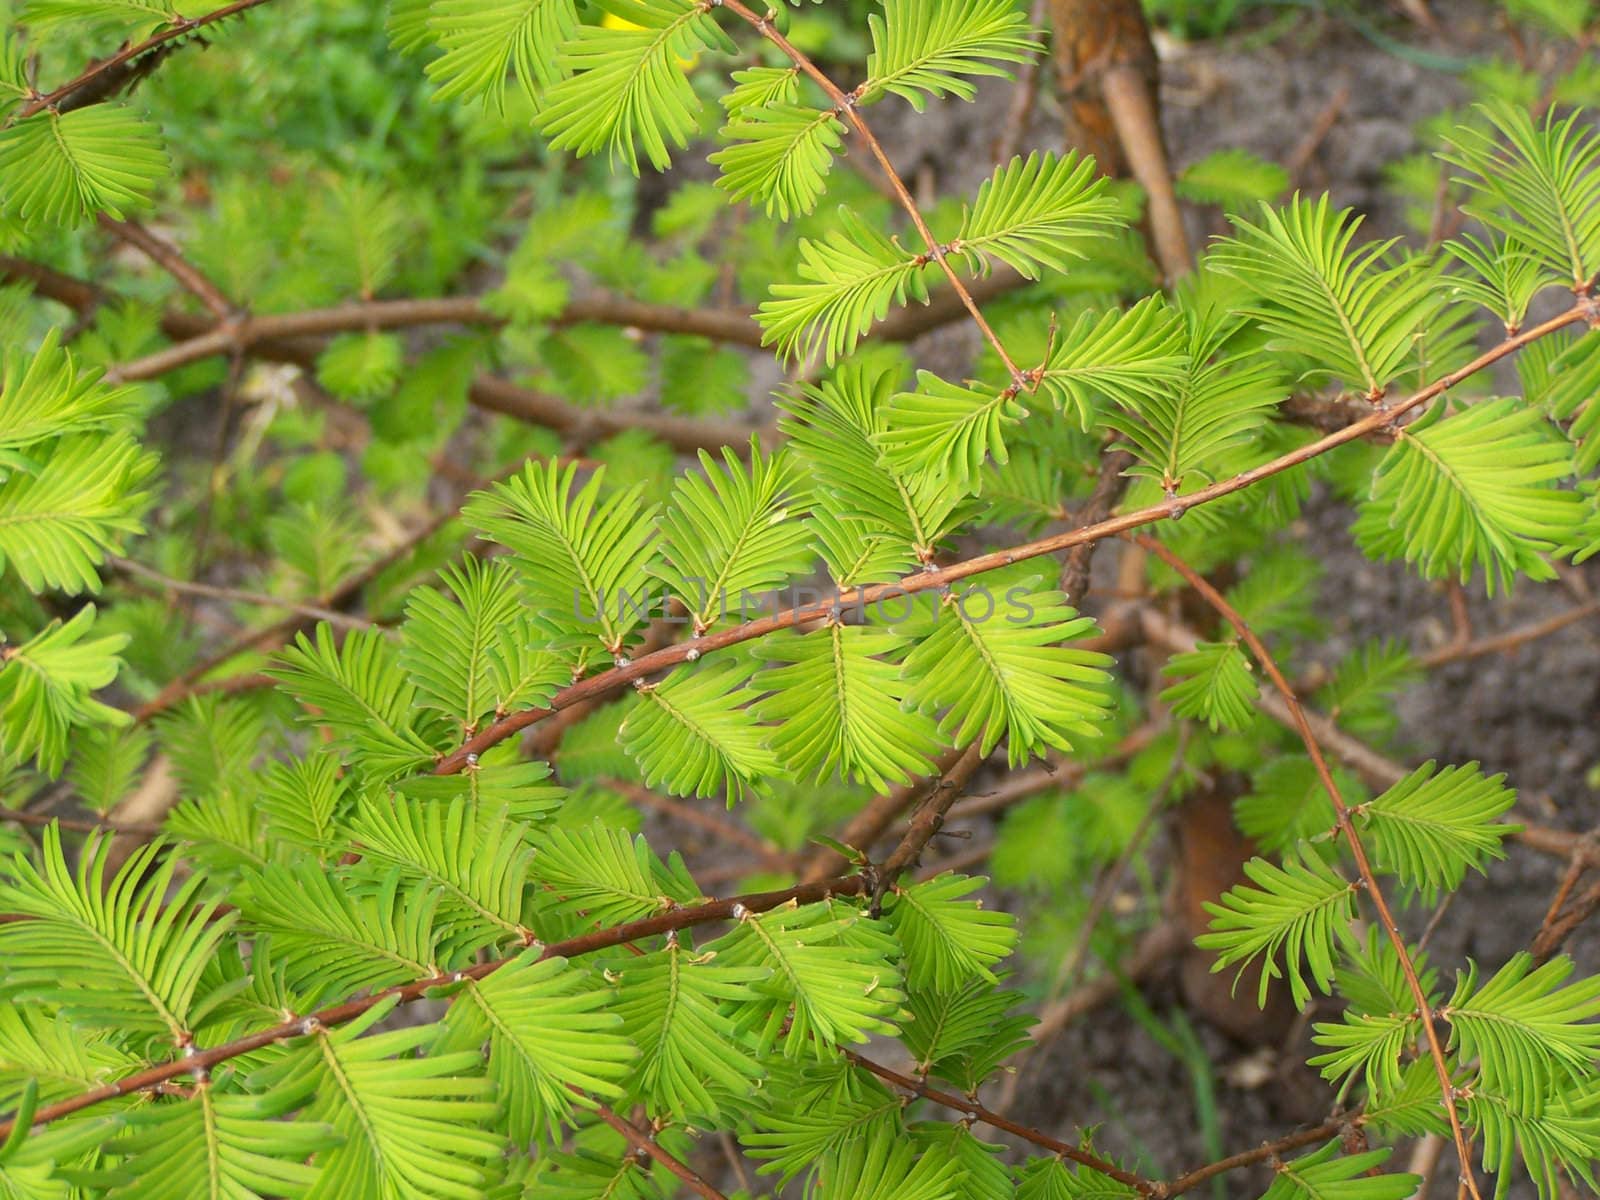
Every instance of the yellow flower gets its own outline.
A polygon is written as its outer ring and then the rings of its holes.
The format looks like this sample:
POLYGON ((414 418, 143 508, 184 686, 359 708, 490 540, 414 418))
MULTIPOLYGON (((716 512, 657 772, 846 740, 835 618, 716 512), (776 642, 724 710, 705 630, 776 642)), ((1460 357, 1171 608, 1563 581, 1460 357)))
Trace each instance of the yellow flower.
MULTIPOLYGON (((606 28, 621 30, 640 30, 644 27, 611 13, 606 13, 603 18, 601 24, 606 28)), ((700 57, 698 52, 691 58, 677 57, 675 61, 681 70, 686 72, 693 69, 698 63, 700 57)))

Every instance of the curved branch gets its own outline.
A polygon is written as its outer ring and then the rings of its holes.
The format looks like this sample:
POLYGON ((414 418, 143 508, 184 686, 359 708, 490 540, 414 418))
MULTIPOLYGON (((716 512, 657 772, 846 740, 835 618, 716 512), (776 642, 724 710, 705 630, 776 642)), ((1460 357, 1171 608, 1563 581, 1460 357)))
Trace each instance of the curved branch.
POLYGON ((1409 398, 1270 461, 1186 495, 1008 549, 997 550, 941 568, 919 571, 894 583, 845 589, 830 599, 789 610, 659 650, 576 683, 556 694, 549 707, 512 713, 485 728, 436 765, 436 774, 458 773, 485 750, 577 701, 604 695, 657 672, 710 653, 810 621, 826 618, 835 608, 854 608, 940 588, 983 572, 1126 533, 1163 520, 1180 518, 1186 510, 1227 497, 1392 423, 1399 416, 1442 395, 1445 391, 1533 342, 1578 322, 1600 323, 1600 301, 1585 298, 1564 313, 1504 341, 1409 398))
MULTIPOLYGON (((319 1027, 344 1025, 393 997, 403 1004, 423 998, 428 992, 467 980, 482 979, 520 956, 510 955, 454 972, 439 974, 323 1008, 304 1018, 297 1017, 219 1045, 198 1050, 181 1059, 156 1065, 39 1109, 34 1114, 33 1123, 40 1126, 111 1099, 154 1088, 174 1080, 205 1074, 217 1065, 274 1044, 307 1035, 319 1027)), ((574 957, 705 924, 733 919, 737 910, 760 914, 789 903, 810 904, 837 896, 853 896, 865 893, 865 879, 855 875, 669 910, 659 915, 599 930, 543 947, 540 958, 574 957)), ((13 1120, 0 1121, 0 1144, 11 1135, 13 1120)))
POLYGON ((168 43, 189 35, 200 29, 261 5, 268 0, 235 0, 235 2, 197 18, 174 18, 173 26, 139 42, 123 48, 111 56, 92 65, 73 79, 48 93, 34 97, 22 106, 5 124, 9 125, 35 115, 47 108, 58 106, 62 101, 100 81, 140 57, 168 43))
POLYGON ((1395 951, 1408 988, 1415 1003, 1440 1086, 1442 1102, 1448 1116, 1460 1164, 1461 1178, 1473 1200, 1481 1200, 1471 1163, 1470 1144, 1461 1123, 1455 1102, 1457 1093, 1434 1020, 1434 1014, 1403 936, 1384 896, 1366 850, 1356 830, 1351 815, 1296 694, 1269 651, 1238 611, 1198 572, 1159 540, 1141 533, 1133 540, 1177 572, 1239 634, 1282 696, 1323 787, 1333 805, 1340 832, 1351 849, 1360 878, 1377 911, 1380 922, 1395 951))
POLYGON ((923 1098, 1013 1135, 1132 1188, 1144 1196, 1161 1197, 1169 1194, 1163 1184, 1124 1170, 1113 1163, 1068 1143, 1021 1124, 991 1110, 974 1100, 933 1088, 925 1082, 884 1066, 853 1051, 846 1050, 842 1052, 848 1060, 903 1091, 923 1098))
POLYGON ((754 28, 792 61, 827 94, 837 110, 855 129, 884 173, 896 198, 927 246, 929 258, 940 267, 963 306, 985 339, 996 352, 1014 387, 1019 391, 1030 384, 1030 376, 1018 367, 982 313, 973 295, 950 263, 946 248, 932 232, 905 183, 893 166, 878 139, 859 112, 856 95, 846 93, 807 56, 790 42, 768 17, 759 16, 739 0, 718 0, 719 4, 754 28))

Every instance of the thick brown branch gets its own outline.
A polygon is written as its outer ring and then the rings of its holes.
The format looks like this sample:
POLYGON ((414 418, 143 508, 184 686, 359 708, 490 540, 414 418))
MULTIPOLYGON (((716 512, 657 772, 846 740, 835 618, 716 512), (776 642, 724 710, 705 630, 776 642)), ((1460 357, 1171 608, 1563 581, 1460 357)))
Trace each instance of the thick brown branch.
MULTIPOLYGON (((966 747, 956 747, 946 751, 937 762, 937 776, 931 784, 928 780, 920 779, 893 789, 874 798, 851 819, 835 840, 863 854, 870 854, 872 846, 899 816, 956 766, 966 752, 966 747)), ((806 881, 821 879, 842 869, 848 865, 837 851, 827 847, 819 851, 809 862, 802 877, 806 881)))
POLYGON ((882 865, 882 877, 887 882, 891 882, 901 873, 914 865, 928 843, 942 828, 945 816, 985 758, 976 741, 960 749, 959 757, 940 777, 914 814, 906 834, 882 865))
MULTIPOLYGON (((253 316, 239 322, 204 326, 176 344, 116 367, 107 374, 116 382, 153 378, 204 358, 250 349, 266 342, 355 331, 395 329, 441 324, 498 327, 506 322, 486 309, 478 297, 464 296, 366 301, 297 312, 253 316)), ((648 331, 692 334, 756 348, 760 346, 761 328, 745 313, 727 310, 699 310, 646 304, 619 297, 597 296, 570 301, 553 323, 560 326, 590 321, 625 326, 648 331)))

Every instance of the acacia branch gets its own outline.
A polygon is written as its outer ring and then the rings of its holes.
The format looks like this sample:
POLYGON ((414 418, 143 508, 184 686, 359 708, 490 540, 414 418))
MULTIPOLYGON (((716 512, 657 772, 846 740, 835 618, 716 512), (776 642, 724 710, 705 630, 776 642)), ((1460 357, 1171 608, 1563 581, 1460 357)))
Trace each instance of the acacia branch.
POLYGON ((827 618, 835 609, 860 607, 936 589, 994 569, 1133 531, 1163 520, 1176 519, 1190 509, 1234 495, 1267 478, 1310 461, 1331 450, 1392 424, 1399 416, 1434 399, 1456 385, 1537 340, 1581 321, 1600 325, 1600 301, 1582 297, 1570 310, 1509 338, 1410 397, 1277 458, 1183 496, 1014 547, 993 551, 944 567, 918 571, 893 583, 848 588, 830 599, 780 612, 650 653, 569 686, 552 697, 549 707, 518 711, 491 724, 436 763, 436 774, 458 773, 486 749, 578 702, 604 695, 667 668, 810 621, 827 618))
POLYGON ((1294 690, 1264 644, 1241 615, 1204 577, 1162 542, 1143 533, 1133 540, 1176 571, 1239 634, 1283 698, 1323 787, 1332 802, 1340 832, 1351 849, 1362 882, 1378 914, 1380 922, 1394 949, 1414 1001, 1435 1069, 1460 1164, 1461 1180, 1475 1200, 1481 1200, 1470 1158, 1470 1144, 1462 1126, 1455 1101, 1456 1091, 1445 1052, 1434 1024, 1434 1014, 1399 927, 1385 899, 1366 850, 1352 820, 1350 808, 1344 800, 1294 690))

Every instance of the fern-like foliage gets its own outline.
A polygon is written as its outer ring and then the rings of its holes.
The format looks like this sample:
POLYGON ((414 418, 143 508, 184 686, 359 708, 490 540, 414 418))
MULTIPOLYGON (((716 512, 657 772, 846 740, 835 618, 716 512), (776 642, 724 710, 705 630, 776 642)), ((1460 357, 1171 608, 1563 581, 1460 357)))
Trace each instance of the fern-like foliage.
POLYGON ((426 21, 428 32, 444 53, 427 65, 428 76, 440 84, 436 99, 481 98, 485 104, 504 111, 507 74, 513 74, 526 95, 535 98, 562 76, 555 52, 577 29, 577 11, 573 0, 507 0, 490 4, 453 0, 436 0, 428 6, 426 21))
MULTIPOLYGON (((1482 109, 1420 189, 1429 214, 1461 190, 1481 228, 1424 254, 1358 241, 1360 219, 1322 199, 1282 199, 1287 173, 1235 151, 1202 160, 1178 185, 1236 225, 1186 282, 1162 294, 1123 195, 1083 156, 1033 153, 998 164, 971 194, 925 208, 891 169, 886 198, 834 162, 863 127, 872 170, 904 159, 880 116, 958 97, 1040 54, 1020 0, 881 0, 852 40, 851 7, 666 0, 395 0, 388 11, 231 19, 254 3, 189 14, 165 0, 31 0, 0 29, 0 795, 0 947, 0 1196, 79 1200, 453 1197, 652 1200, 718 1191, 698 1150, 720 1135, 779 1188, 828 1200, 1118 1200, 1174 1190, 1095 1149, 1022 1161, 979 1139, 977 1095, 1029 1044, 1037 981, 1088 955, 1113 964, 1156 897, 1143 840, 1158 797, 1236 781, 1234 816, 1264 854, 1217 903, 1199 947, 1306 1009, 1321 990, 1313 1061, 1375 1138, 1452 1134, 1452 1112, 1503 1195, 1520 1168, 1547 1200, 1600 1159, 1600 984, 1562 957, 1468 965, 1442 990, 1442 965, 1369 916, 1434 902, 1504 855, 1514 791, 1476 766, 1422 765, 1376 796, 1277 729, 1243 642, 1207 625, 1154 688, 1126 687, 1044 565, 1093 535, 1161 522, 1161 533, 1297 671, 1320 658, 1328 587, 1299 518, 1316 482, 1358 509, 1356 540, 1371 555, 1504 591, 1600 548, 1600 341, 1590 332, 1600 251, 1600 138, 1564 105, 1594 83, 1585 65, 1551 87, 1550 115, 1482 109), (986 347, 968 363, 873 339, 998 268, 1028 288, 981 299, 986 347), (328 78, 306 98, 275 60, 269 99, 294 153, 237 144, 254 96, 212 100, 306 40, 328 78), (970 810, 999 812, 993 873, 1004 894, 1049 892, 1051 904, 1020 922, 932 835, 970 810), (197 474, 179 441, 166 479, 145 449, 223 388, 221 455, 197 474), (105 820, 170 797, 159 839, 125 826, 73 840, 39 814, 68 800, 105 820), (604 181, 563 151, 655 173, 692 146, 715 170, 679 186, 604 181), (1036 758, 1048 792, 950 806, 1036 758), (1521 394, 1481 398, 1466 377, 1517 352, 1521 394), (809 840, 856 842, 835 874, 797 883, 809 840), (382 24, 392 53, 413 56, 413 92, 367 67, 382 24), (1085 885, 1109 867, 1141 901, 1098 912, 1085 885), (107 221, 164 198, 158 245, 107 221), (476 480, 460 523, 425 511, 457 477, 476 480), (311 394, 245 361, 283 356, 310 373, 311 394), (783 378, 776 429, 758 426, 754 390, 783 378), (914 1077, 880 1063, 876 1043, 899 1043, 914 1077), (256 316, 201 324, 195 301, 256 316), (439 319, 473 329, 444 339, 409 328, 439 319), (849 87, 821 78, 860 46, 849 87), (465 277, 501 280, 482 300, 460 293, 465 277), (553 428, 463 416, 470 404, 553 428), (1352 394, 1285 398, 1309 382, 1352 394)), ((1422 669, 1404 648, 1341 629, 1353 649, 1318 677, 1313 704, 1340 731, 1400 757, 1396 696, 1422 669)), ((1400 1200, 1417 1186, 1373 1148, 1331 1145, 1274 1161, 1268 1200, 1400 1200)), ((1190 613, 1170 570, 1153 566, 1107 630, 1134 638, 1190 613)), ((1582 3, 1518 0, 1507 12, 1573 38, 1593 24, 1582 3)), ((1477 80, 1542 95, 1529 74, 1492 68, 1477 80)))
POLYGON ((951 251, 975 258, 980 269, 991 258, 1007 264, 1028 278, 1038 278, 1042 268, 1062 273, 1071 269, 1073 259, 1084 257, 1081 242, 1116 225, 1116 204, 1106 191, 1106 180, 1096 174, 1094 161, 1071 152, 1059 158, 1049 153, 1014 159, 981 185, 975 202, 965 215, 960 232, 950 246, 951 251))
POLYGON ((778 760, 766 745, 767 733, 759 724, 755 703, 764 693, 748 686, 755 665, 723 662, 681 668, 660 683, 643 688, 619 731, 622 744, 638 763, 648 786, 659 786, 674 795, 716 796, 725 792, 730 805, 742 798, 747 788, 759 786, 779 771, 778 760))
POLYGON ((647 569, 654 533, 651 522, 655 510, 643 504, 641 487, 605 495, 603 472, 597 472, 578 489, 576 464, 559 469, 531 462, 520 476, 476 496, 464 510, 465 518, 517 553, 534 618, 542 627, 565 636, 564 641, 579 644, 598 638, 612 653, 620 653, 628 635, 642 620, 650 605, 647 569))
POLYGON ((969 77, 1004 75, 1004 69, 996 64, 1025 62, 1039 50, 1024 17, 1009 0, 959 0, 932 7, 909 0, 885 0, 883 13, 868 17, 874 49, 867 62, 868 80, 859 91, 865 103, 885 93, 901 96, 921 112, 928 96, 941 97, 952 94, 970 100, 975 92, 969 77))
POLYGON ((1250 310, 1285 348, 1305 356, 1314 367, 1377 400, 1383 396, 1411 354, 1413 337, 1437 312, 1444 299, 1429 272, 1416 262, 1383 265, 1393 242, 1351 246, 1361 221, 1347 210, 1338 212, 1323 198, 1316 201, 1298 199, 1280 210, 1263 204, 1257 223, 1235 217, 1239 236, 1220 245, 1207 259, 1218 270, 1235 276, 1257 293, 1250 310))
POLYGON ((101 211, 118 218, 127 210, 144 206, 168 170, 168 160, 156 128, 130 110, 120 106, 98 105, 65 113, 46 111, 0 131, 0 171, 8 180, 0 211, 19 220, 54 226, 76 226, 101 211))
POLYGON ((1570 539, 1581 512, 1579 496, 1557 485, 1572 474, 1571 447, 1552 430, 1539 411, 1506 399, 1483 402, 1449 416, 1442 405, 1405 429, 1376 471, 1370 501, 1364 506, 1354 529, 1359 542, 1374 556, 1407 558, 1430 577, 1455 577, 1464 583, 1482 566, 1488 592, 1509 589, 1519 573, 1537 581, 1555 576, 1547 556, 1570 539))
POLYGON ((1105 713, 1108 657, 1074 649, 1067 643, 1095 629, 1091 619, 1077 617, 1059 592, 1038 590, 1036 578, 997 597, 986 589, 972 589, 942 603, 936 629, 912 648, 905 661, 905 673, 916 681, 912 696, 929 709, 946 711, 939 729, 961 743, 977 740, 981 753, 988 753, 1003 736, 1007 738, 1011 762, 1018 764, 1048 748, 1071 750, 1073 739, 1094 738, 1105 713))
POLYGON ((1525 111, 1505 104, 1482 109, 1491 129, 1459 126, 1446 160, 1472 173, 1467 180, 1479 197, 1465 209, 1518 244, 1527 247, 1542 268, 1580 289, 1589 287, 1600 270, 1600 138, 1574 113, 1559 119, 1553 107, 1539 124, 1525 111))
POLYGON ((897 660, 903 652, 898 639, 888 630, 831 624, 816 634, 772 639, 767 652, 779 664, 756 677, 759 686, 770 693, 760 706, 761 715, 779 723, 769 742, 778 759, 798 778, 828 778, 836 771, 880 788, 925 774, 941 744, 934 720, 904 703, 912 692, 897 660))
POLYGON ((1232 887, 1218 902, 1206 904, 1213 917, 1213 929, 1196 940, 1199 946, 1219 951, 1215 970, 1260 958, 1262 964, 1259 1002, 1264 1006, 1271 978, 1287 978, 1297 1005, 1304 1005, 1311 997, 1305 974, 1326 993, 1334 980, 1334 954, 1337 946, 1353 944, 1350 923, 1354 913, 1353 887, 1315 854, 1303 853, 1278 867, 1258 857, 1244 866, 1251 883, 1232 887))
POLYGON ((720 132, 731 144, 709 156, 723 170, 719 183, 736 199, 761 200, 767 213, 786 221, 795 215, 811 212, 825 191, 827 176, 841 147, 845 126, 834 112, 787 104, 746 103, 732 109, 731 119, 720 132))
POLYGON ((302 703, 316 710, 305 718, 341 731, 347 750, 376 778, 389 778, 417 769, 432 761, 437 749, 417 726, 416 686, 402 671, 389 642, 376 630, 355 631, 337 645, 326 624, 319 626, 313 639, 301 634, 273 672, 302 703))
POLYGON ((1110 410, 1104 419, 1126 437, 1140 460, 1133 472, 1158 479, 1167 493, 1177 493, 1190 476, 1213 479, 1233 448, 1245 443, 1266 412, 1280 401, 1286 389, 1276 364, 1228 343, 1242 326, 1237 316, 1215 307, 1184 312, 1186 366, 1170 388, 1130 389, 1123 394, 1125 407, 1110 410))
POLYGON ((603 150, 638 173, 640 149, 651 166, 659 170, 670 164, 670 145, 682 147, 693 130, 700 105, 681 65, 705 49, 721 49, 724 41, 706 7, 691 0, 628 0, 615 6, 627 18, 622 27, 580 24, 561 52, 556 65, 568 76, 548 87, 539 120, 552 145, 587 155, 603 150))
POLYGON ((9 910, 31 918, 0 925, 0 938, 8 963, 4 989, 9 995, 53 1002, 72 1018, 93 1025, 115 1025, 131 1032, 169 1036, 186 1045, 212 998, 202 988, 205 969, 226 935, 232 918, 217 915, 215 902, 192 907, 202 882, 194 877, 182 884, 168 905, 176 860, 160 861, 159 844, 151 843, 133 855, 112 875, 108 868, 111 841, 102 837, 88 846, 75 871, 66 862, 58 828, 47 829, 40 866, 18 856, 8 868, 9 879, 0 891, 9 910), (95 964, 96 988, 77 987, 72 975, 87 962, 95 964))
POLYGON ((1501 842, 1517 828, 1496 821, 1513 805, 1516 793, 1500 785, 1503 777, 1485 778, 1473 763, 1436 772, 1431 761, 1372 801, 1358 808, 1366 838, 1382 863, 1429 898, 1458 887, 1470 867, 1482 870, 1487 859, 1503 857, 1501 842))

